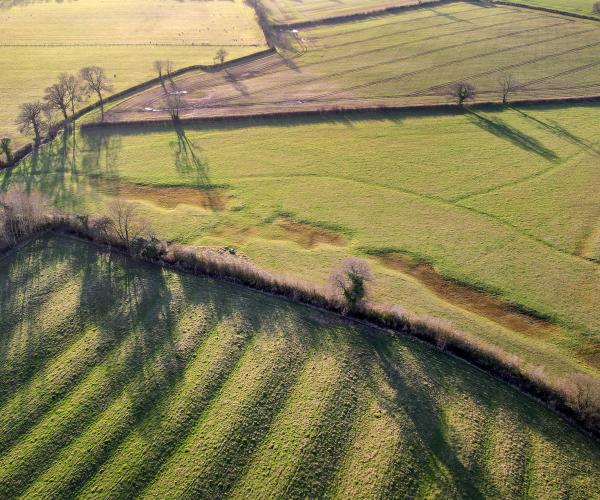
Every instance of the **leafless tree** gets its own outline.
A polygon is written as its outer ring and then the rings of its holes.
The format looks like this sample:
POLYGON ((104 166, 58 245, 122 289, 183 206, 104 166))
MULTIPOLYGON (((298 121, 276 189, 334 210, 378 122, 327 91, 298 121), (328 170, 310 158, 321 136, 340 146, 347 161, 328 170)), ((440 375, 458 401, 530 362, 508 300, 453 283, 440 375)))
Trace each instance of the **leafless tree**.
POLYGON ((215 58, 214 56, 214 61, 217 62, 222 65, 227 57, 228 53, 225 49, 221 48, 216 52, 215 58))
POLYGON ((0 151, 5 155, 7 163, 11 163, 10 162, 12 158, 11 139, 7 137, 3 137, 0 141, 0 151))
POLYGON ((475 86, 467 82, 457 82, 450 87, 449 95, 454 98, 457 102, 459 106, 463 106, 464 102, 469 99, 473 99, 476 95, 476 91, 475 86))
POLYGON ((69 99, 66 87, 63 82, 59 81, 46 88, 44 98, 50 108, 54 109, 61 112, 64 118, 65 124, 68 120, 68 116, 67 112, 69 103, 69 99))
POLYGON ((114 87, 110 84, 103 68, 96 66, 91 66, 89 67, 85 67, 80 70, 80 76, 84 83, 87 93, 90 94, 95 93, 98 97, 100 103, 101 115, 101 120, 104 120, 104 107, 103 92, 111 92, 114 87))
POLYGON ((164 66, 167 76, 167 78, 171 79, 172 78, 172 74, 174 67, 174 62, 170 60, 165 60, 164 62, 164 66))
POLYGON ((340 267, 332 272, 330 280, 335 292, 341 295, 349 308, 354 308, 364 301, 367 295, 367 285, 372 279, 372 275, 369 264, 363 260, 355 258, 347 258, 342 263, 340 267))
POLYGON ((504 105, 508 104, 509 95, 516 90, 518 86, 518 82, 514 78, 512 74, 507 73, 500 76, 498 80, 501 92, 502 102, 504 105))
POLYGON ((77 76, 64 73, 59 76, 59 81, 64 87, 66 91, 67 101, 70 108, 72 118, 74 117, 76 104, 84 100, 85 90, 81 80, 77 76))
POLYGON ((12 244, 22 237, 30 235, 46 221, 46 217, 49 212, 49 205, 46 199, 38 192, 34 192, 28 193, 21 189, 13 189, 0 195, 0 223, 2 226, 2 237, 12 244))
POLYGON ((167 96, 166 101, 167 108, 170 114, 172 119, 175 121, 179 120, 180 115, 180 111, 181 111, 184 105, 184 100, 180 93, 174 93, 167 96))
POLYGON ((154 69, 158 75, 158 77, 161 82, 161 84, 163 79, 164 61, 160 60, 155 60, 153 64, 154 69))
POLYGON ((117 198, 108 204, 107 219, 112 233, 129 248, 136 239, 148 236, 151 232, 149 223, 139 215, 136 205, 123 199, 117 198))
POLYGON ((27 134, 33 132, 34 136, 34 143, 37 148, 41 142, 41 137, 47 125, 44 120, 44 106, 41 102, 37 101, 36 102, 21 104, 19 114, 16 123, 19 127, 20 133, 27 134))
POLYGON ((600 1, 595 3, 594 2, 593 9, 593 13, 596 14, 600 15, 600 1))

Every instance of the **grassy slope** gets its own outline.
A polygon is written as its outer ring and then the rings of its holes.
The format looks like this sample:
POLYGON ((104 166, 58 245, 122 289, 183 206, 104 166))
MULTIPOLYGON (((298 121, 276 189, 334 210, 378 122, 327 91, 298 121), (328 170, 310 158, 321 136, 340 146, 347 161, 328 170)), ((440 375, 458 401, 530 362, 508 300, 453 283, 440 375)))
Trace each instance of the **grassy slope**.
POLYGON ((67 239, 42 238, 0 260, 0 271, 7 281, 0 293, 0 356, 3 382, 0 397, 0 494, 4 497, 130 496, 175 497, 264 495, 300 498, 327 495, 342 497, 453 496, 590 498, 600 478, 600 448, 547 411, 507 387, 456 360, 410 340, 392 337, 238 287, 144 266, 115 255, 100 254, 92 246, 67 239))
POLYGON ((152 62, 157 59, 169 59, 174 61, 176 67, 212 63, 215 52, 221 46, 225 46, 230 58, 252 53, 264 46, 263 36, 254 19, 253 11, 240 1, 191 2, 130 0, 126 2, 115 0, 81 0, 77 2, 36 2, 25 6, 7 7, 0 1, 0 44, 8 44, 2 47, 4 69, 0 81, 0 135, 16 135, 14 124, 19 103, 41 98, 44 90, 61 72, 76 72, 80 67, 93 64, 105 67, 117 91, 154 77, 152 62))
MULTIPOLYGON (((106 130, 79 136, 57 141, 36 158, 0 175, 1 189, 20 184, 46 192, 56 203, 69 210, 100 210, 108 196, 117 195, 138 200, 159 233, 190 244, 233 244, 262 266, 322 283, 345 255, 387 247, 429 258, 444 274, 501 292, 506 298, 556 318, 562 330, 527 337, 445 302, 407 274, 376 265, 375 299, 451 320, 458 328, 471 332, 561 374, 587 368, 579 354, 597 345, 600 326, 596 305, 598 300, 598 265, 586 259, 599 256, 593 243, 598 237, 599 202, 593 191, 598 182, 596 140, 588 125, 598 120, 598 106, 536 108, 464 115, 409 116, 400 114, 340 117, 336 120, 292 120, 191 127, 177 135, 174 130, 139 128, 106 130), (309 224, 299 227, 282 225, 281 212, 309 224), (217 185, 225 188, 205 191, 172 189, 176 186, 203 188, 217 185), (329 228, 319 240, 319 227, 329 228)), ((586 359, 597 364, 597 353, 586 359)))
MULTIPOLYGON (((477 100, 500 100, 498 77, 510 72, 520 85, 510 98, 538 98, 595 95, 600 93, 599 66, 600 24, 546 13, 508 7, 494 7, 458 2, 451 4, 354 22, 303 29, 297 34, 300 53, 285 51, 218 74, 196 73, 177 79, 178 88, 187 90, 182 117, 259 113, 339 107, 394 105, 411 105, 452 102, 450 87, 457 81, 469 81, 477 87, 477 100)), ((169 117, 162 90, 156 87, 118 104, 108 116, 108 120, 150 120, 169 117)))

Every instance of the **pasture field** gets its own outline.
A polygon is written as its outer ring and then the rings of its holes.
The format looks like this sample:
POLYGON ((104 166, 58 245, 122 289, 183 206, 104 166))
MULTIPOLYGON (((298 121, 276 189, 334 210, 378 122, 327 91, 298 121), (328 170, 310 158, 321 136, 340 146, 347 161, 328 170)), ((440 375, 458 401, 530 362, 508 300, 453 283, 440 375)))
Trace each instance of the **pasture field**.
POLYGON ((536 107, 451 114, 346 114, 334 119, 309 118, 249 120, 173 128, 150 126, 105 128, 60 138, 15 168, 0 173, 0 190, 18 186, 44 192, 59 206, 70 211, 99 212, 114 195, 136 201, 159 235, 192 245, 233 245, 262 267, 319 283, 326 282, 330 271, 347 255, 370 256, 376 273, 373 299, 451 321, 457 328, 506 349, 559 375, 583 370, 597 375, 600 364, 600 319, 597 308, 600 291, 600 200, 596 194, 600 180, 597 124, 600 117, 600 105, 536 107), (480 307, 489 299, 440 280, 407 263, 408 256, 431 263, 439 274, 492 293, 552 321, 547 323, 502 307, 480 307))
MULTIPOLYGON (((392 7, 403 6, 410 6, 419 4, 419 0, 304 0, 300 1, 288 0, 260 0, 262 5, 272 22, 277 23, 289 23, 311 21, 331 17, 365 13, 381 10, 392 7)), ((428 0, 434 2, 438 0, 428 0)))
POLYGON ((513 0, 517 3, 528 4, 534 6, 549 8, 590 16, 596 15, 593 11, 593 6, 596 0, 513 0))
POLYGON ((198 64, 212 64, 214 55, 220 47, 224 47, 231 58, 249 54, 265 48, 264 36, 255 20, 254 11, 240 0, 230 1, 190 2, 151 0, 81 0, 74 2, 14 2, 10 0, 0 0, 0 53, 2 57, 2 75, 0 79, 0 136, 10 135, 22 143, 26 140, 18 135, 14 125, 19 104, 41 98, 46 88, 63 72, 76 73, 82 66, 99 65, 105 68, 116 92, 155 77, 152 62, 157 59, 171 59, 177 68, 198 64))
MULTIPOLYGON (((436 104, 454 102, 448 93, 453 83, 464 79, 477 87, 476 101, 500 101, 498 77, 510 72, 519 83, 511 98, 542 98, 595 95, 600 93, 600 24, 526 9, 459 2, 354 22, 303 29, 296 34, 289 32, 288 49, 235 67, 220 73, 192 73, 175 80, 176 90, 186 93, 180 117, 224 116, 355 107, 436 104)), ((115 106, 105 118, 109 121, 150 120, 169 118, 164 89, 157 87, 140 93, 115 106)))
POLYGON ((43 236, 0 260, 0 274, 7 277, 0 291, 0 375, 0 495, 4 498, 99 498, 194 498, 201 497, 371 498, 375 497, 592 498, 600 481, 600 447, 549 411, 502 383, 457 360, 410 339, 395 336, 243 288, 141 264, 73 239, 43 236))

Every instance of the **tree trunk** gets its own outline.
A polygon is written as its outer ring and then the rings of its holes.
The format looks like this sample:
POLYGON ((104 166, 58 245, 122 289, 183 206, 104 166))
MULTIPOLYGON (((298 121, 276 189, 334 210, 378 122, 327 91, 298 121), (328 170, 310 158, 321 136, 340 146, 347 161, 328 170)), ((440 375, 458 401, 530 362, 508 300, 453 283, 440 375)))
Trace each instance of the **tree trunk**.
POLYGON ((40 137, 39 126, 37 122, 33 122, 33 126, 35 138, 34 141, 36 147, 40 145, 41 139, 40 137))
POLYGON ((101 92, 97 92, 99 99, 100 103, 101 115, 101 121, 105 120, 104 119, 104 107, 103 100, 101 92))

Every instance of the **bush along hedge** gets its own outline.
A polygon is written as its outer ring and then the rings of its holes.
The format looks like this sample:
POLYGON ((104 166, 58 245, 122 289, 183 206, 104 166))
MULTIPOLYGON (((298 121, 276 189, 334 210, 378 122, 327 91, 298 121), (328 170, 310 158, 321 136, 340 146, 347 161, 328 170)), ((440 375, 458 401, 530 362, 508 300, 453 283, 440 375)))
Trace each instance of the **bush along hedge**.
POLYGON ((364 301, 351 306, 335 290, 264 270, 232 252, 204 252, 156 238, 143 221, 137 220, 133 210, 126 219, 120 211, 132 209, 132 205, 125 202, 114 203, 111 213, 104 215, 88 215, 66 214, 52 209, 40 194, 14 191, 0 195, 0 255, 46 230, 79 237, 111 250, 122 252, 134 258, 189 273, 231 282, 344 316, 352 320, 365 322, 384 329, 389 333, 411 335, 462 359, 511 384, 527 394, 534 397, 596 437, 600 437, 600 385, 597 378, 582 373, 562 378, 550 376, 540 367, 525 363, 515 355, 485 344, 455 329, 447 322, 427 316, 417 316, 398 307, 364 301), (124 219, 130 220, 130 227, 124 227, 118 222, 124 219))

